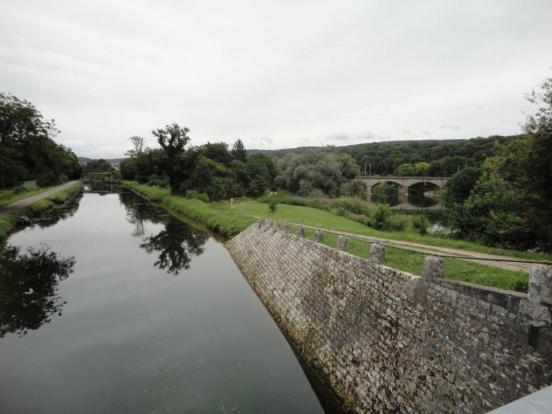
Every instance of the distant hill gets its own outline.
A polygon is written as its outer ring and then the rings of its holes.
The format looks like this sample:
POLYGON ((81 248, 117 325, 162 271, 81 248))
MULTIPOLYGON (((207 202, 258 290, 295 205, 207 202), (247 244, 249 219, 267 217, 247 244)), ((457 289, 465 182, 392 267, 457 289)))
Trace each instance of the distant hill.
MULTIPOLYGON (((121 162, 125 160, 127 158, 115 158, 113 159, 105 159, 105 162, 106 161, 116 168, 119 169, 121 162)), ((97 158, 93 158, 85 157, 78 156, 77 158, 80 165, 83 166, 90 162, 94 160, 97 160, 97 158)))
POLYGON ((518 137, 521 135, 503 136, 494 136, 461 139, 447 139, 439 140, 435 139, 427 140, 400 140, 373 142, 340 146, 329 145, 323 146, 310 146, 287 148, 271 150, 265 149, 251 149, 246 151, 250 154, 260 153, 279 158, 291 153, 300 154, 315 150, 330 150, 350 153, 352 156, 354 152, 365 153, 370 153, 372 149, 379 148, 393 147, 398 148, 421 148, 442 147, 455 148, 463 146, 468 143, 471 142, 468 146, 479 143, 497 142, 504 142, 518 137))

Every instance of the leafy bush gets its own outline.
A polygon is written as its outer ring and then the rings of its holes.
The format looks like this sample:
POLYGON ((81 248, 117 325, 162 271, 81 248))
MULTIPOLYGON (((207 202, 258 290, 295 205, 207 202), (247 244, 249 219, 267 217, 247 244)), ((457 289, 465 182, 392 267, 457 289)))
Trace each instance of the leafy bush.
POLYGON ((277 201, 275 199, 271 199, 268 204, 269 206, 270 211, 273 215, 276 211, 277 207, 277 201))
POLYGON ((413 217, 412 223, 414 228, 418 233, 422 235, 426 235, 428 232, 428 228, 430 225, 429 219, 428 219, 427 215, 423 214, 418 214, 413 217))
POLYGON ((42 174, 37 178, 36 182, 39 187, 47 187, 52 186, 58 183, 58 178, 55 173, 51 172, 46 173, 42 174))
POLYGON ((377 229, 383 230, 387 230, 390 226, 390 220, 392 213, 390 206, 386 204, 380 204, 373 210, 370 216, 370 220, 371 226, 377 229))
POLYGON ((196 191, 197 190, 189 190, 188 192, 187 190, 186 197, 188 199, 197 199, 207 203, 210 201, 209 198, 208 194, 196 191))

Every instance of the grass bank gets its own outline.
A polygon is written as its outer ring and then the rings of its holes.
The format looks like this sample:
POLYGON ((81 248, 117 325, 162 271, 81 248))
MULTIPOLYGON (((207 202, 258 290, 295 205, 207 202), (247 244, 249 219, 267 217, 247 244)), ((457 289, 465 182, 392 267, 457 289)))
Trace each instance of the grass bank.
POLYGON ((246 228, 256 220, 252 217, 246 216, 234 210, 220 208, 218 203, 206 203, 200 200, 171 195, 168 189, 155 186, 142 185, 131 181, 122 181, 121 185, 147 199, 161 204, 174 214, 186 217, 201 223, 211 230, 216 232, 224 236, 229 237, 237 234, 246 228))
MULTIPOLYGON (((444 258, 444 269, 445 277, 452 279, 488 286, 510 290, 523 291, 527 291, 528 285, 528 275, 522 272, 518 272, 496 268, 480 264, 452 258, 444 258)), ((384 265, 417 275, 421 275, 426 254, 385 246, 386 255, 384 265)), ((372 243, 349 238, 349 242, 346 251, 351 254, 368 259, 370 255, 370 248, 372 243)), ((325 233, 323 243, 328 246, 335 247, 337 243, 337 234, 325 233)), ((305 237, 314 240, 314 230, 309 229, 305 229, 305 237)), ((295 232, 296 227, 292 226, 295 232)))
MULTIPOLYGON (((453 248, 478 252, 516 257, 522 259, 545 260, 552 260, 552 254, 544 254, 484 246, 476 243, 462 240, 457 240, 427 235, 423 236, 413 231, 383 231, 374 229, 356 221, 332 213, 328 211, 310 207, 282 204, 278 204, 275 213, 271 213, 267 204, 262 202, 246 200, 246 201, 238 202, 232 210, 238 211, 245 215, 292 222, 312 226, 325 228, 331 230, 349 232, 367 236, 420 243, 432 246, 453 248)), ((229 202, 224 204, 229 210, 229 202)))
MULTIPOLYGON (((291 222, 358 234, 386 237, 387 233, 371 229, 359 223, 326 211, 307 207, 279 204, 275 213, 271 213, 267 204, 254 201, 240 201, 231 210, 228 202, 216 202, 206 203, 199 200, 170 195, 170 191, 164 188, 139 184, 132 181, 123 181, 122 185, 149 200, 160 203, 175 214, 187 217, 204 224, 210 229, 226 236, 234 236, 255 221, 255 216, 291 222)), ((456 259, 445 258, 445 277, 505 289, 523 291, 527 289, 528 277, 525 273, 506 270, 456 259)), ((419 275, 422 271, 425 254, 387 247, 385 265, 419 275)), ((347 251, 352 254, 365 258, 369 256, 370 243, 351 239, 347 251)), ((333 248, 336 244, 336 234, 326 233, 324 243, 333 248)), ((314 239, 314 231, 306 229, 306 237, 314 239)), ((441 243, 435 245, 444 246, 443 239, 435 239, 441 243)))
MULTIPOLYGON (((36 217, 55 207, 63 205, 69 201, 77 192, 81 190, 83 183, 78 182, 67 188, 33 204, 25 208, 15 211, 7 213, 0 213, 0 240, 4 240, 16 226, 20 216, 27 216, 31 218, 36 217)), ((47 190, 42 188, 39 192, 47 190)), ((26 197, 39 193, 36 192, 26 197)), ((9 203, 16 201, 18 200, 13 200, 9 203)))

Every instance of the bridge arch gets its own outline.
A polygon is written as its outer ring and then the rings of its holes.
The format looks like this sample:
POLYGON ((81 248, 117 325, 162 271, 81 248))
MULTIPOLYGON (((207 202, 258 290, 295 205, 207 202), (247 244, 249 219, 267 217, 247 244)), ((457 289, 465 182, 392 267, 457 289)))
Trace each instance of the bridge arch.
POLYGON ((366 195, 369 202, 370 200, 373 187, 379 183, 390 182, 397 184, 399 187, 399 194, 402 196, 407 196, 410 186, 420 183, 430 183, 435 185, 439 189, 444 188, 448 179, 447 177, 411 177, 389 176, 361 176, 356 178, 366 185, 366 195))

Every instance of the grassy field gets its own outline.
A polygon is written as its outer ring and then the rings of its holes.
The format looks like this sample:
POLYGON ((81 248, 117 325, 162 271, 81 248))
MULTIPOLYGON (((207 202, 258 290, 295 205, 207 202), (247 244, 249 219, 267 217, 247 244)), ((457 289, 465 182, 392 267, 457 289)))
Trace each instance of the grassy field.
MULTIPOLYGON (((235 235, 255 221, 255 217, 264 217, 269 219, 292 222, 334 230, 386 238, 390 232, 383 232, 372 229, 362 224, 323 210, 306 207, 279 204, 275 213, 271 213, 267 204, 254 201, 239 201, 231 210, 228 202, 206 203, 202 201, 171 195, 168 189, 152 186, 143 185, 125 180, 122 184, 133 191, 153 201, 158 202, 174 213, 188 217, 204 224, 209 228, 227 236, 235 235)), ((444 260, 446 277, 479 284, 513 290, 527 290, 528 274, 495 268, 457 259, 447 258, 444 260)), ((386 246, 386 265, 415 274, 420 275, 423 268, 424 254, 386 246)), ((347 252, 365 258, 369 256, 370 243, 358 240, 350 239, 347 252)), ((336 244, 336 234, 326 233, 324 243, 333 248, 336 244)), ((446 246, 448 240, 434 238, 434 245, 446 246)), ((312 230, 306 229, 306 236, 312 239, 315 234, 312 230)), ((419 239, 412 239, 412 241, 425 241, 429 239, 418 235, 419 239)), ((397 240, 405 240, 398 234, 393 234, 397 240)), ((500 254, 506 252, 499 249, 500 254)))
POLYGON ((47 190, 52 187, 41 188, 37 186, 35 181, 27 181, 20 187, 20 191, 18 191, 14 188, 4 188, 0 189, 0 207, 34 195, 47 190))
MULTIPOLYGON (((233 209, 246 215, 293 222, 300 224, 325 228, 332 230, 354 233, 361 235, 420 243, 433 246, 454 248, 492 254, 505 255, 519 258, 541 260, 552 260, 552 254, 543 254, 490 247, 462 240, 456 240, 431 236, 423 236, 413 231, 380 231, 360 223, 324 210, 307 207, 283 204, 278 204, 275 214, 271 213, 267 204, 249 200, 236 203, 233 209)), ((224 206, 229 209, 229 203, 225 201, 224 206)), ((223 208, 223 203, 219 203, 219 208, 223 208)))
MULTIPOLYGON (((12 212, 0 214, 0 240, 4 240, 9 234, 15 226, 19 217, 23 215, 26 215, 30 217, 35 217, 48 210, 56 206, 63 205, 77 192, 82 188, 82 182, 78 182, 64 190, 54 194, 47 198, 39 201, 26 208, 12 212)), ((43 192, 45 189, 41 189, 43 192)))

